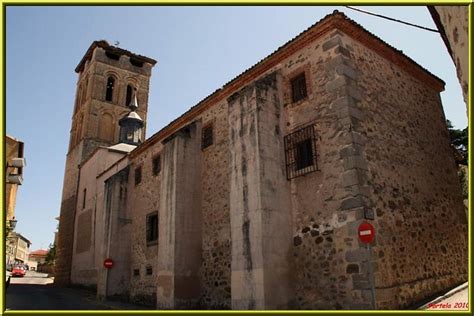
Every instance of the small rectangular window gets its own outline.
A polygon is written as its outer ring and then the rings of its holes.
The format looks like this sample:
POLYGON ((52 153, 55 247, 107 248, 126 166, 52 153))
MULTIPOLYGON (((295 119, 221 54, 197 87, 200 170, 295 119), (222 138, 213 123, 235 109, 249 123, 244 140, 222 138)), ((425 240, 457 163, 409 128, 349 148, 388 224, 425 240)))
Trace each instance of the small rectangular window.
POLYGON ((307 94, 306 81, 305 77, 305 73, 303 71, 303 73, 291 79, 292 99, 293 102, 296 102, 306 98, 307 94))
POLYGON ((317 162, 316 139, 316 135, 313 124, 288 135, 284 137, 285 156, 287 175, 288 180, 308 173, 313 171, 318 170, 317 162))
POLYGON ((137 184, 141 183, 142 175, 142 168, 141 166, 136 168, 135 169, 135 185, 139 185, 137 184))
POLYGON ((83 193, 83 200, 82 207, 84 210, 86 203, 86 198, 87 190, 88 189, 84 188, 83 193))
POLYGON ((152 171, 155 176, 159 174, 161 170, 161 157, 162 156, 158 155, 154 157, 153 156, 152 163, 152 171))
POLYGON ((146 239, 147 245, 152 245, 157 243, 158 239, 158 212, 154 212, 152 213, 147 215, 146 222, 146 239))
POLYGON ((134 277, 135 276, 139 276, 140 274, 140 270, 138 269, 134 269, 133 272, 134 277))
POLYGON ((151 266, 147 266, 146 269, 146 275, 152 275, 153 271, 151 266))
POLYGON ((202 149, 206 148, 213 144, 213 126, 214 125, 210 124, 202 128, 202 149))

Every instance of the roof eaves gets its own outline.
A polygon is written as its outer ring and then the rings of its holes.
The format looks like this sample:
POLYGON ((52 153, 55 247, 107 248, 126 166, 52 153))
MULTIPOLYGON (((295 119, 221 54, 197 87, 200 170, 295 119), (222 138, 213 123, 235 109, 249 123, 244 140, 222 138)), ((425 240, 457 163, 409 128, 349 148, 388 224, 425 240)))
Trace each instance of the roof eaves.
POLYGON ((226 93, 231 91, 241 82, 245 81, 245 77, 251 78, 255 76, 254 72, 259 73, 260 68, 264 67, 266 71, 273 65, 264 66, 278 55, 285 56, 285 52, 293 45, 297 47, 304 46, 309 40, 313 40, 325 34, 332 29, 339 29, 351 37, 351 33, 346 31, 351 27, 355 27, 369 37, 371 37, 381 45, 404 58, 438 83, 442 91, 444 88, 445 82, 433 74, 406 55, 402 51, 395 48, 372 33, 368 31, 358 23, 349 18, 341 12, 335 10, 318 21, 281 46, 269 55, 256 63, 237 76, 227 82, 220 88, 216 90, 161 129, 134 149, 130 154, 131 159, 137 155, 148 147, 161 139, 166 137, 173 132, 178 129, 179 122, 184 120, 187 117, 192 117, 193 114, 198 114, 203 111, 207 102, 211 100, 218 103, 226 93))

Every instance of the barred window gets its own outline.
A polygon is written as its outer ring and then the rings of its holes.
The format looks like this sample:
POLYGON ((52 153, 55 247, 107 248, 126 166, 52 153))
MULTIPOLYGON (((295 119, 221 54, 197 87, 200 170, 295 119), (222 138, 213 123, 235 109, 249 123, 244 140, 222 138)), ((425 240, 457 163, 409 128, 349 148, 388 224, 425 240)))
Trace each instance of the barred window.
POLYGON ((293 103, 303 99, 307 96, 307 92, 305 74, 304 72, 291 79, 292 99, 293 103))
POLYGON ((141 183, 142 175, 142 168, 141 166, 136 168, 135 169, 135 185, 139 185, 137 184, 141 183))
POLYGON ((146 222, 146 237, 147 245, 149 245, 156 244, 158 239, 158 215, 157 211, 147 215, 146 222))
POLYGON ((210 124, 202 128, 202 149, 206 148, 213 144, 213 126, 214 125, 210 124))
POLYGON ((318 170, 317 162, 316 139, 316 134, 314 129, 314 125, 310 125, 288 135, 284 137, 286 169, 288 180, 314 171, 318 170))
POLYGON ((161 170, 161 157, 162 156, 158 155, 154 157, 153 156, 152 163, 152 170, 154 176, 158 175, 161 170))
POLYGON ((138 269, 134 269, 133 272, 134 277, 135 276, 139 276, 140 274, 140 270, 138 269))

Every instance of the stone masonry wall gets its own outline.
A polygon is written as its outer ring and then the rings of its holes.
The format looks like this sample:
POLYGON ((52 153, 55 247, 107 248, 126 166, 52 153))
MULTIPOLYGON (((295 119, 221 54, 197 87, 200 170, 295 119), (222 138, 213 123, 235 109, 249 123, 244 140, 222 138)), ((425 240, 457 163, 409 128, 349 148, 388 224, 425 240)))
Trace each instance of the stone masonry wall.
POLYGON ((468 36, 468 13, 469 7, 465 5, 451 5, 449 6, 434 6, 434 7, 438 14, 451 47, 452 51, 452 56, 451 56, 456 67, 457 76, 461 86, 465 103, 468 105, 468 73, 469 60, 468 43, 469 45, 468 36))
POLYGON ((364 153, 367 172, 367 182, 370 186, 371 207, 375 214, 375 225, 377 232, 373 255, 376 271, 375 276, 377 307, 383 309, 404 308, 442 290, 448 289, 467 280, 467 225, 455 163, 450 147, 446 124, 439 93, 401 70, 371 50, 351 39, 346 38, 344 47, 349 54, 357 71, 356 85, 362 96, 358 106, 364 117, 359 128, 366 141, 364 153))
POLYGON ((148 215, 154 212, 160 212, 159 208, 162 171, 154 176, 152 168, 152 159, 158 155, 161 155, 161 167, 164 160, 161 143, 158 143, 149 150, 145 151, 133 159, 131 164, 129 180, 128 200, 132 219, 131 246, 131 274, 130 297, 131 301, 148 305, 154 305, 156 301, 156 281, 158 269, 157 264, 158 248, 160 244, 160 240, 156 243, 147 244, 146 237, 146 220, 148 215), (142 167, 142 178, 141 183, 135 185, 135 171, 137 167, 142 167))
POLYGON ((55 283, 59 285, 69 285, 70 281, 73 247, 76 199, 76 195, 79 169, 77 167, 80 162, 82 147, 78 146, 69 152, 66 160, 65 173, 63 184, 63 188, 61 204, 59 226, 58 233, 57 260, 55 266, 55 283))
POLYGON ((202 289, 201 306, 206 309, 231 309, 231 242, 229 204, 229 152, 227 103, 223 102, 212 107, 201 115, 202 126, 213 125, 213 144, 202 150, 202 164, 201 173, 202 199, 201 203, 203 220, 202 235, 202 265, 201 269, 202 289))
MULTIPOLYGON (((290 180, 292 219, 291 291, 290 309, 356 309, 367 308, 367 293, 358 289, 354 291, 352 273, 357 273, 364 268, 348 261, 346 252, 358 249, 359 245, 349 233, 356 221, 363 217, 360 206, 363 199, 360 193, 363 189, 355 165, 361 163, 358 154, 361 137, 352 127, 357 119, 358 113, 353 103, 353 98, 357 93, 350 85, 350 79, 354 74, 344 50, 340 48, 341 37, 339 32, 332 32, 286 59, 281 70, 286 82, 283 88, 284 93, 286 128, 283 136, 309 126, 313 127, 316 137, 316 158, 318 170, 290 180), (302 100, 295 102, 291 101, 291 78, 305 72, 308 96, 302 100)), ((365 276, 358 276, 354 282, 361 282, 365 276)))

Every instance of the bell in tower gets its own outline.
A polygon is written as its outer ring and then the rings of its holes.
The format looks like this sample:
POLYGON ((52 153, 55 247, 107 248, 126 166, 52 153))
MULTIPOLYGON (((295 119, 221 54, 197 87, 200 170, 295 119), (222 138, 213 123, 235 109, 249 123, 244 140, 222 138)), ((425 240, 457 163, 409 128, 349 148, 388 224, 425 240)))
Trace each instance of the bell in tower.
POLYGON ((142 142, 142 137, 144 122, 141 118, 136 111, 138 108, 138 103, 135 91, 129 105, 131 111, 125 116, 119 120, 120 132, 119 138, 119 142, 137 146, 142 142))

